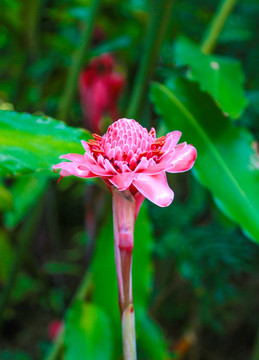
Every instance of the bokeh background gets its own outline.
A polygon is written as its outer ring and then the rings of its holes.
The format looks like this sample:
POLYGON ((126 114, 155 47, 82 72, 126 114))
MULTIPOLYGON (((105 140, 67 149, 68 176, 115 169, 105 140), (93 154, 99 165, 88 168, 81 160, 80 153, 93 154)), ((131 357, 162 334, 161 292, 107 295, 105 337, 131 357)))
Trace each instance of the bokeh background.
MULTIPOLYGON (((136 225, 133 275, 139 359, 244 360, 259 360, 259 211, 259 96, 259 41, 258 26, 259 4, 257 0, 220 1, 208 0, 159 1, 151 0, 104 0, 100 2, 83 0, 1 0, 0 28, 0 158, 2 163, 0 183, 1 228, 0 233, 0 359, 31 360, 121 359, 120 325, 113 248, 111 196, 100 181, 67 178, 57 183, 58 176, 49 170, 63 152, 53 154, 52 158, 39 147, 36 157, 48 161, 48 171, 38 171, 35 165, 29 166, 31 136, 39 135, 37 126, 28 131, 26 119, 12 111, 32 113, 31 124, 35 124, 45 115, 64 121, 67 125, 103 133, 111 122, 120 117, 131 116, 150 129, 153 125, 160 135, 176 129, 183 131, 183 138, 198 148, 197 168, 189 173, 168 175, 168 181, 175 194, 175 200, 169 208, 159 208, 145 200, 136 225), (201 52, 215 17, 227 2, 230 8, 213 45, 201 52), (164 85, 184 104, 197 123, 195 127, 183 116, 176 100, 167 97, 164 85), (218 160, 208 155, 213 147, 217 149, 222 167, 214 167, 218 160), (17 153, 12 152, 7 144, 12 135, 17 147, 17 153), (7 140, 5 133, 7 120, 10 126, 7 140), (92 20, 92 32, 88 30, 92 20)), ((80 142, 81 131, 72 135, 68 127, 68 141, 80 142)), ((44 146, 51 146, 59 130, 58 124, 44 146)))

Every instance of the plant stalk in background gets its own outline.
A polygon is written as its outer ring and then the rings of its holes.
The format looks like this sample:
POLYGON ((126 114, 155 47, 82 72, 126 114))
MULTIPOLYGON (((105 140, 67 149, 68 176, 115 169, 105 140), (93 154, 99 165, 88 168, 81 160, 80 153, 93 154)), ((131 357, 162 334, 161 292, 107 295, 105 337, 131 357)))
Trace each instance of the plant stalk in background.
POLYGON ((205 36, 203 42, 202 40, 201 48, 202 52, 206 54, 210 54, 213 50, 216 44, 216 42, 221 31, 224 25, 227 18, 235 5, 237 1, 238 0, 223 0, 220 5, 211 23, 208 31, 205 36))
POLYGON ((127 116, 129 117, 138 118, 146 91, 148 82, 151 78, 154 71, 158 56, 165 32, 169 23, 173 1, 174 0, 152 0, 150 6, 150 18, 145 39, 143 54, 140 60, 140 64, 138 69, 133 87, 131 96, 127 111, 127 116))
POLYGON ((82 36, 80 45, 73 59, 72 65, 69 69, 68 75, 66 80, 65 89, 62 97, 60 103, 58 114, 58 118, 65 121, 67 120, 68 115, 77 87, 79 74, 86 55, 87 50, 89 46, 93 29, 94 24, 98 11, 100 4, 100 0, 92 0, 91 6, 89 8, 89 14, 87 14, 84 24, 85 27, 82 36))

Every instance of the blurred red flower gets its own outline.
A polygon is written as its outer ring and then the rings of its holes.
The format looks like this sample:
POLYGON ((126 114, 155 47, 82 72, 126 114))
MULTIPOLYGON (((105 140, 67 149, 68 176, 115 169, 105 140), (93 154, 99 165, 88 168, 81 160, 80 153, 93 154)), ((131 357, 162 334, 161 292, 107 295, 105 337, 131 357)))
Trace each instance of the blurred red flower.
POLYGON ((102 133, 102 118, 107 114, 114 122, 118 117, 118 100, 124 86, 125 80, 123 75, 115 71, 115 61, 111 54, 102 54, 102 55, 93 59, 87 68, 82 71, 79 78, 79 86, 81 105, 83 113, 85 127, 92 132, 98 133, 102 133))
POLYGON ((61 330, 63 325, 62 321, 58 320, 52 320, 48 325, 48 334, 49 338, 53 341, 56 339, 59 334, 61 330))

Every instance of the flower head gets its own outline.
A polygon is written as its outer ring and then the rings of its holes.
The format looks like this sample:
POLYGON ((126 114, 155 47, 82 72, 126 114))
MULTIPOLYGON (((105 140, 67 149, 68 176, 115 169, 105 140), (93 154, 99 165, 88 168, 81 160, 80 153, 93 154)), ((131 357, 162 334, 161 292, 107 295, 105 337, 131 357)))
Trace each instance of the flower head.
POLYGON ((81 72, 79 80, 79 87, 81 103, 86 127, 90 130, 95 132, 100 133, 101 129, 101 123, 102 117, 106 114, 108 114, 114 122, 118 117, 118 100, 124 86, 124 76, 114 70, 115 66, 115 59, 109 54, 102 54, 91 61, 88 67, 81 72))
POLYGON ((154 127, 149 132, 133 119, 127 119, 123 118, 110 125, 106 133, 102 137, 93 133, 94 139, 87 142, 81 141, 85 151, 84 155, 74 154, 63 155, 60 157, 72 161, 70 162, 62 162, 52 167, 55 169, 61 169, 60 173, 61 177, 66 176, 73 175, 84 178, 100 177, 105 182, 109 189, 115 188, 119 191, 129 189, 136 201, 136 214, 145 197, 154 203, 162 207, 168 206, 172 202, 174 195, 173 191, 169 188, 166 177, 165 172, 174 173, 188 171, 193 165, 197 155, 196 149, 191 145, 184 143, 177 144, 181 135, 181 131, 173 131, 164 136, 157 139, 154 127))

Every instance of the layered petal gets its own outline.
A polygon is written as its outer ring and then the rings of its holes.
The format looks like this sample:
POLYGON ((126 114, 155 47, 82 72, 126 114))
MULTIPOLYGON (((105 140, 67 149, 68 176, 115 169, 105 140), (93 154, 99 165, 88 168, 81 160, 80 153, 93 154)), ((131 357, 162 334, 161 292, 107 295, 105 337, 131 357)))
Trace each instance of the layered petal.
POLYGON ((165 139, 165 143, 162 148, 162 151, 166 152, 172 150, 178 142, 182 134, 181 132, 176 130, 176 131, 171 132, 166 135, 165 139))
POLYGON ((166 176, 164 172, 154 175, 139 174, 137 178, 132 181, 132 183, 141 194, 152 202, 161 207, 165 207, 170 205, 173 200, 174 196, 173 191, 169 187, 167 181, 166 176))
POLYGON ((85 160, 84 155, 77 154, 71 153, 63 155, 60 156, 61 159, 65 159, 75 162, 80 163, 84 163, 85 160))
POLYGON ((145 196, 143 195, 139 192, 138 192, 134 195, 135 201, 135 219, 136 219, 139 212, 140 208, 142 204, 145 199, 145 196))
POLYGON ((187 145, 186 143, 176 145, 174 155, 170 165, 172 165, 166 171, 170 172, 171 173, 179 172, 183 172, 191 169, 194 164, 195 161, 197 156, 197 152, 195 148, 191 145, 187 145))
POLYGON ((97 164, 87 163, 87 162, 83 165, 86 167, 93 173, 97 176, 102 177, 109 177, 113 175, 113 174, 109 172, 104 168, 101 166, 97 164))
POLYGON ((118 188, 119 191, 125 190, 125 189, 129 188, 134 178, 135 174, 132 172, 129 172, 125 173, 120 173, 116 175, 109 179, 109 180, 114 186, 118 188))
POLYGON ((53 166, 53 170, 61 169, 60 174, 62 177, 72 175, 74 175, 78 177, 86 178, 90 178, 98 176, 90 171, 86 166, 78 164, 79 163, 69 162, 62 162, 53 166))

